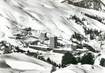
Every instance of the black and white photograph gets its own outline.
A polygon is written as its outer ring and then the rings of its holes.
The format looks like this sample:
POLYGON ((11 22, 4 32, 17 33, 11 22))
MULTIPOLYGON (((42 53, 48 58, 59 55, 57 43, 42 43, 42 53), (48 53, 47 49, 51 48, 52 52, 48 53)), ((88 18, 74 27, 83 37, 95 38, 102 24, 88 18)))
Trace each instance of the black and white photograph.
POLYGON ((105 73, 105 0, 0 0, 0 73, 105 73))

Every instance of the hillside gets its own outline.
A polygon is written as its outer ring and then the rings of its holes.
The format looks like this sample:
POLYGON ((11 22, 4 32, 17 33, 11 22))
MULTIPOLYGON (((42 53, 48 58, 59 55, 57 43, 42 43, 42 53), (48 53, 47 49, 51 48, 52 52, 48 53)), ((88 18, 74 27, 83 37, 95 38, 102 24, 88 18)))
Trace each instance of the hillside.
POLYGON ((105 52, 104 50, 105 46, 105 20, 105 1, 103 0, 0 0, 0 51, 1 49, 0 54, 7 54, 15 52, 19 53, 23 53, 30 56, 34 57, 38 57, 37 58, 45 61, 49 59, 50 59, 55 67, 56 63, 58 65, 62 63, 62 57, 63 57, 65 53, 70 52, 76 57, 78 56, 81 57, 81 55, 85 53, 87 54, 87 51, 92 53, 93 54, 104 54, 105 52), (55 48, 50 48, 49 43, 50 45, 50 38, 52 37, 57 37, 57 47, 55 48), (76 54, 81 53, 78 55, 76 54))

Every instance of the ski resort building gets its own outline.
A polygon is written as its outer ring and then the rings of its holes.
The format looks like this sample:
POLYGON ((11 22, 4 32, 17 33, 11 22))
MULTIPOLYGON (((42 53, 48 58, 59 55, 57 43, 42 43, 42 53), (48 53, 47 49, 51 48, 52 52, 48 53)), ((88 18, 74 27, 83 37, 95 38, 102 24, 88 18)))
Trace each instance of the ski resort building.
POLYGON ((50 37, 50 42, 49 47, 52 48, 57 48, 57 37, 50 37))

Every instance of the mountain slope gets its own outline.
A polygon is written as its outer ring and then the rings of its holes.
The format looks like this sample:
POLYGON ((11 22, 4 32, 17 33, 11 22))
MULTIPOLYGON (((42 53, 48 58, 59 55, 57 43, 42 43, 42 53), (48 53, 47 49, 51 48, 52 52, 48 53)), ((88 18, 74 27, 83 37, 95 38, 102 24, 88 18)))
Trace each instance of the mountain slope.
MULTIPOLYGON (((80 7, 72 5, 66 3, 62 3, 52 0, 40 0, 36 1, 30 0, 25 1, 23 0, 1 0, 0 3, 0 19, 1 19, 0 23, 1 23, 0 27, 1 33, 0 38, 1 36, 0 40, 7 40, 12 43, 16 43, 17 40, 9 38, 12 37, 14 37, 14 34, 19 33, 20 33, 22 29, 30 27, 34 30, 36 30, 42 32, 46 32, 50 33, 50 36, 57 36, 58 38, 62 38, 62 40, 64 40, 69 41, 74 33, 78 33, 79 34, 88 40, 90 42, 86 42, 88 43, 91 42, 90 37, 87 37, 92 35, 91 33, 87 34, 86 35, 86 31, 95 30, 97 30, 97 32, 103 32, 104 34, 105 30, 104 28, 105 26, 105 13, 102 11, 100 11, 92 9, 87 9, 80 7)), ((99 36, 98 37, 99 39, 99 36)), ((96 42, 96 39, 95 40, 96 42)))
POLYGON ((97 0, 97 3, 95 2, 96 0, 68 0, 72 3, 65 2, 66 0, 63 3, 63 0, 0 0, 0 46, 0 50, 4 50, 9 48, 10 52, 8 53, 15 52, 19 52, 27 54, 32 56, 36 55, 36 57, 38 57, 43 56, 41 58, 43 59, 44 57, 47 61, 48 57, 54 64, 61 64, 62 57, 64 54, 64 53, 68 51, 73 53, 75 56, 75 54, 81 57, 82 56, 78 55, 78 50, 80 54, 85 53, 84 50, 92 51, 92 53, 96 53, 99 54, 99 52, 104 53, 105 43, 105 19, 104 4, 105 2, 102 0, 97 0), (49 38, 53 36, 57 36, 59 38, 57 39, 58 43, 56 44, 61 45, 57 47, 59 48, 49 48, 49 42, 50 42, 49 38), (43 41, 43 36, 39 36, 42 34, 40 33, 46 33, 44 40, 43 41), (99 4, 99 7, 95 6, 96 3, 96 5, 99 4), (92 2, 93 6, 91 7, 90 3, 91 4, 92 2), (83 6, 80 5, 83 4, 83 6), (11 49, 12 46, 12 51, 11 49), (30 46, 31 44, 31 48, 30 46))

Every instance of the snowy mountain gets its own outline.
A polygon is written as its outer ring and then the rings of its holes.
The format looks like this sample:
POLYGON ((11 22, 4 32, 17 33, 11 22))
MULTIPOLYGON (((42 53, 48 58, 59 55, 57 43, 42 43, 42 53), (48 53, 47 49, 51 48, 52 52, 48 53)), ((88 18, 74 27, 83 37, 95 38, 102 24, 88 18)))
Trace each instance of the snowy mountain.
POLYGON ((61 2, 66 2, 70 4, 74 4, 73 5, 85 8, 99 10, 104 10, 105 7, 104 0, 65 0, 61 2))
MULTIPOLYGON (((51 34, 62 38, 68 40, 70 40, 71 37, 75 32, 80 34, 84 36, 85 36, 85 29, 91 29, 101 31, 105 31, 104 26, 105 28, 104 22, 105 24, 105 20, 104 12, 102 11, 98 11, 90 9, 81 8, 81 6, 79 7, 65 3, 60 3, 59 1, 51 0, 40 0, 36 1, 30 0, 25 1, 21 0, 9 0, 11 1, 5 0, 1 0, 0 3, 0 9, 1 21, 0 21, 2 25, 0 25, 1 34, 0 36, 2 40, 8 39, 9 41, 11 36, 12 37, 15 32, 15 34, 22 31, 19 31, 19 30, 30 27, 35 30, 39 31, 43 32, 41 31, 47 32, 51 34)), ((85 2, 89 1, 87 0, 87 1, 83 0, 85 2)), ((12 41, 14 40, 12 39, 11 39, 12 41)), ((81 2, 80 0, 79 2, 81 2)))
POLYGON ((75 54, 74 50, 75 51, 81 50, 80 51, 86 50, 87 51, 88 50, 95 53, 99 52, 104 55, 105 41, 105 0, 0 0, 0 46, 0 50, 2 50, 6 48, 9 48, 9 53, 16 51, 14 52, 19 52, 27 54, 31 53, 31 56, 35 56, 33 54, 33 52, 37 53, 41 52, 43 54, 39 54, 38 57, 43 56, 44 56, 45 59, 50 59, 54 62, 58 64, 61 63, 62 57, 66 51, 72 51, 74 55, 75 54), (61 45, 57 48, 53 48, 53 50, 49 48, 49 38, 53 36, 57 36, 58 40, 57 38, 58 44, 61 45), (42 37, 43 33, 46 33, 45 38, 42 37), (34 49, 32 44, 36 44, 37 42, 37 45, 34 45, 34 49), (11 48, 13 48, 12 51, 11 50, 10 52, 11 48))

